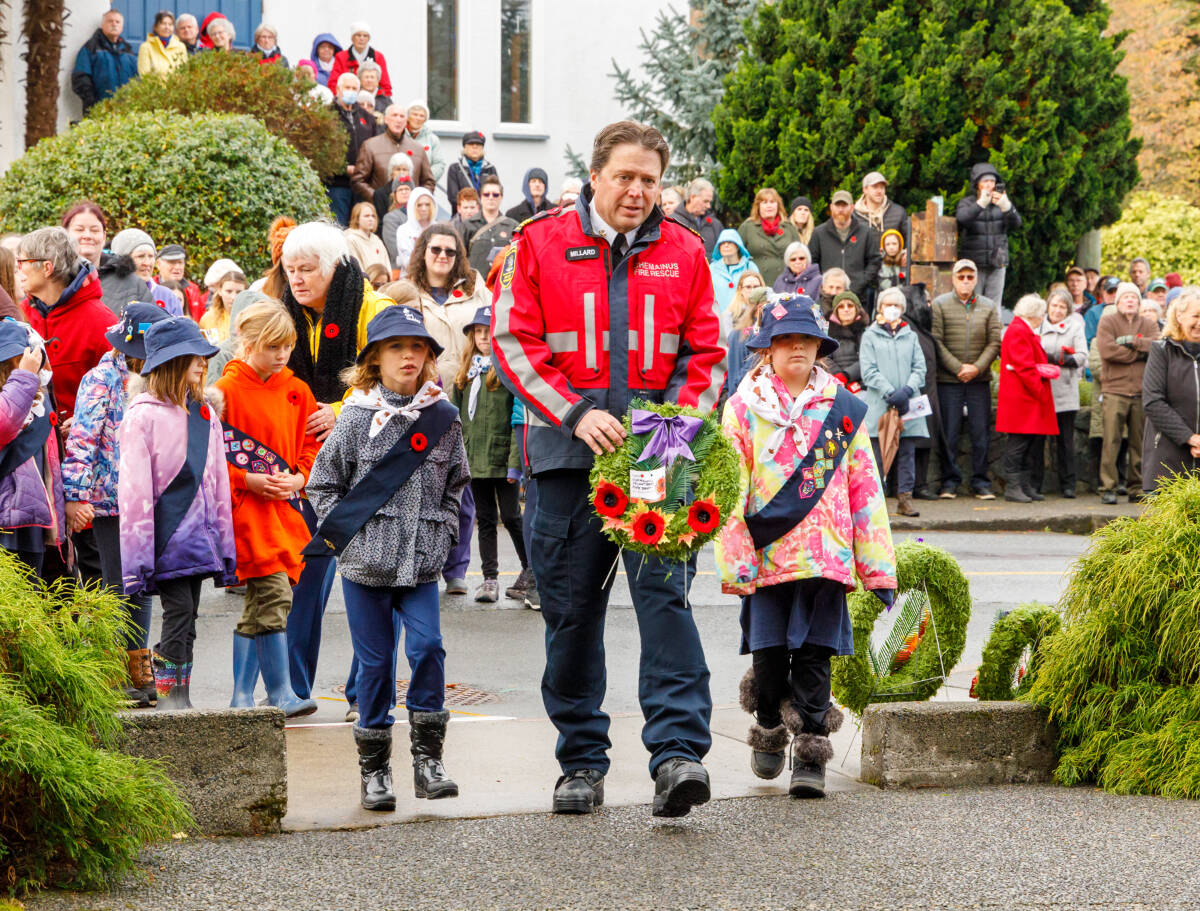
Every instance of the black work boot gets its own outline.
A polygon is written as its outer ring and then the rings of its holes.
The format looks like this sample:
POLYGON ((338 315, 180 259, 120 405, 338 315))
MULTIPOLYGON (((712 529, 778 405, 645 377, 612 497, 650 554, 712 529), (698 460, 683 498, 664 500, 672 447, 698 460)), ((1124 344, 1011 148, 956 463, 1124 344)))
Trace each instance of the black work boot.
POLYGON ((458 786, 447 774, 442 761, 444 740, 449 716, 448 711, 434 712, 419 712, 409 711, 411 748, 414 773, 414 791, 417 798, 437 799, 459 796, 458 786))
POLYGON ((559 778, 556 784, 553 796, 553 813, 560 814, 582 815, 592 813, 594 809, 604 804, 604 774, 598 770, 582 769, 568 772, 559 778))
POLYGON ((655 771, 655 791, 652 814, 657 817, 680 817, 688 814, 691 808, 708 802, 711 795, 709 777, 707 771, 700 762, 673 756, 663 761, 655 771))
POLYGON ((361 804, 364 809, 376 811, 394 811, 396 802, 392 786, 390 763, 392 740, 392 728, 366 729, 355 726, 353 730, 358 751, 361 779, 361 804))

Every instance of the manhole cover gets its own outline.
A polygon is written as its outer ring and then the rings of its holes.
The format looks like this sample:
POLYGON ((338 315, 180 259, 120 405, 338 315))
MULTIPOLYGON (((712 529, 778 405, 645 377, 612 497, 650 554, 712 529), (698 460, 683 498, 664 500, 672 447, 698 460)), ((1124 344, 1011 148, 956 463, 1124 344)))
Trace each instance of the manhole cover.
MULTIPOLYGON (((449 706, 473 706, 494 703, 499 701, 498 695, 465 684, 455 683, 445 684, 444 702, 449 706)), ((396 695, 398 705, 405 701, 409 680, 396 680, 396 695)), ((333 686, 333 692, 337 695, 344 696, 345 689, 344 685, 333 686)))

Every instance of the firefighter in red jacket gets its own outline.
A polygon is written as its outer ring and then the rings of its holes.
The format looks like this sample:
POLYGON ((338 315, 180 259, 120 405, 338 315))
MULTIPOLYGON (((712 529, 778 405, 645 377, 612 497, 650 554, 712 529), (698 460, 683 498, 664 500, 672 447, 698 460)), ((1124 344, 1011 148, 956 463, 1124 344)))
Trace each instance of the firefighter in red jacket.
MULTIPOLYGON (((573 208, 544 211, 518 228, 500 273, 493 312, 493 353, 503 380, 526 406, 529 457, 537 491, 530 552, 547 630, 543 701, 560 735, 556 752, 563 773, 555 787, 553 807, 557 813, 588 813, 603 802, 603 780, 608 768, 609 722, 601 707, 605 690, 604 620, 618 549, 603 533, 589 501, 589 474, 595 454, 618 447, 624 440, 623 417, 633 397, 713 409, 723 380, 725 358, 703 243, 692 231, 665 217, 656 204, 670 152, 664 137, 654 128, 627 121, 606 126, 595 139, 589 183, 573 208)), ((654 815, 679 817, 710 798, 708 774, 700 762, 711 745, 709 674, 687 595, 695 567, 624 553, 624 560, 642 640, 639 694, 645 720, 643 735, 655 784, 654 815)))

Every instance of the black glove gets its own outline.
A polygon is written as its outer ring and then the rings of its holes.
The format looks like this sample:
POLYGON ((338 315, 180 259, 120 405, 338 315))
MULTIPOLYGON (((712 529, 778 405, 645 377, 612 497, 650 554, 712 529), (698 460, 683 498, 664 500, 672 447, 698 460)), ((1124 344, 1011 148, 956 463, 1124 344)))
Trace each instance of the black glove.
POLYGON ((888 396, 887 403, 891 406, 896 408, 900 415, 905 414, 909 408, 909 404, 910 394, 907 387, 901 387, 888 396))

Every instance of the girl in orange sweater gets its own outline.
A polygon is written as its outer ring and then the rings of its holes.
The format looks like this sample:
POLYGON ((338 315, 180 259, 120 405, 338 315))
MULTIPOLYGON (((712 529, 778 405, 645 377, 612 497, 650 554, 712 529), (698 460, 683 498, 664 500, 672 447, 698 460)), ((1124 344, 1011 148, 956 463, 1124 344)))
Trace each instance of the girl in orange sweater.
POLYGON ((309 507, 301 494, 320 445, 315 436, 305 432, 306 422, 317 406, 310 388, 286 366, 297 339, 293 322, 281 303, 265 300, 247 307, 237 318, 238 358, 231 361, 215 385, 224 397, 224 443, 231 483, 238 578, 246 587, 244 611, 234 633, 234 684, 232 707, 252 707, 254 689, 260 669, 271 705, 281 708, 289 718, 309 714, 317 710, 314 700, 298 698, 292 689, 285 629, 292 601, 292 587, 299 579, 304 564, 300 552, 311 537, 303 511, 309 507))

